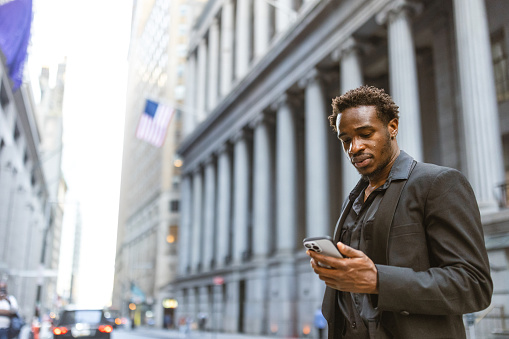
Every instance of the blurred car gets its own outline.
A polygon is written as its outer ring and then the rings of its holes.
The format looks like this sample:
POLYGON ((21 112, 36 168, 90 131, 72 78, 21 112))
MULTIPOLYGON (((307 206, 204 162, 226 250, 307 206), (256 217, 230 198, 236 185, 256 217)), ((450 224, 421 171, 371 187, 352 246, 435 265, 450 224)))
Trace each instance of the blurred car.
POLYGON ((102 309, 69 309, 62 312, 53 330, 54 339, 75 338, 94 338, 109 339, 114 327, 112 325, 106 318, 102 309))
POLYGON ((110 323, 114 329, 123 326, 126 322, 122 320, 125 319, 120 316, 120 312, 117 310, 107 309, 103 312, 105 317, 110 323))

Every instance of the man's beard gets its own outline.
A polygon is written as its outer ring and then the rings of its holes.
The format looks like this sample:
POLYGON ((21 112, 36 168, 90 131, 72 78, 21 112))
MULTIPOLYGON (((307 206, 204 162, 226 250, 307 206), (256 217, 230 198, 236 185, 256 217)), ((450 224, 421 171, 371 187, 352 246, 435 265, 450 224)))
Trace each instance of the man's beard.
POLYGON ((362 178, 367 181, 371 178, 375 177, 383 171, 389 164, 391 160, 392 150, 393 150, 390 135, 387 129, 386 134, 386 139, 381 152, 381 158, 383 159, 379 166, 376 167, 372 172, 368 174, 362 175, 362 178))

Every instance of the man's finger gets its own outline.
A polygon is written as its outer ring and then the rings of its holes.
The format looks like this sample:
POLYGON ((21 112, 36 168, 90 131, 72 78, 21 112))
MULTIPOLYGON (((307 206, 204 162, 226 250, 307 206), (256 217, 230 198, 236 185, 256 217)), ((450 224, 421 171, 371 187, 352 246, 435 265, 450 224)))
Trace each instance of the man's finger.
POLYGON ((349 258, 364 257, 365 255, 362 251, 356 250, 340 242, 338 242, 337 245, 337 247, 341 254, 346 257, 349 258))
POLYGON ((325 257, 326 259, 326 256, 320 253, 316 252, 312 250, 307 250, 307 253, 310 257, 315 259, 315 261, 319 261, 322 262, 325 257))

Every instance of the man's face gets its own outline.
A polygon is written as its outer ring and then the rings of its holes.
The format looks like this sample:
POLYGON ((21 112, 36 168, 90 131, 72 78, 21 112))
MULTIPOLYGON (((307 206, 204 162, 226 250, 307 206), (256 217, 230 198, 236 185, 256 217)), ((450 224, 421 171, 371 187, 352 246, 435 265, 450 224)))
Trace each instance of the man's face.
POLYGON ((338 116, 336 124, 339 139, 341 140, 343 148, 352 163, 360 174, 370 179, 377 176, 384 171, 397 151, 395 147, 396 143, 395 139, 390 139, 397 134, 398 121, 394 118, 387 126, 378 118, 375 106, 359 106, 346 109, 338 116))

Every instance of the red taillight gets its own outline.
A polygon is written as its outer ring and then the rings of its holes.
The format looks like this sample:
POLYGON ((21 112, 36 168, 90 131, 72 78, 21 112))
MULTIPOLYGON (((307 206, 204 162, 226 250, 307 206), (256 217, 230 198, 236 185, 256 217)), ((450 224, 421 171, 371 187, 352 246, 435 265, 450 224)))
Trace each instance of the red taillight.
POLYGON ((111 333, 113 329, 114 328, 110 325, 100 325, 98 329, 100 332, 107 333, 111 333))
POLYGON ((53 330, 54 335, 62 335, 67 333, 68 331, 69 330, 65 327, 57 327, 53 329, 53 330))

